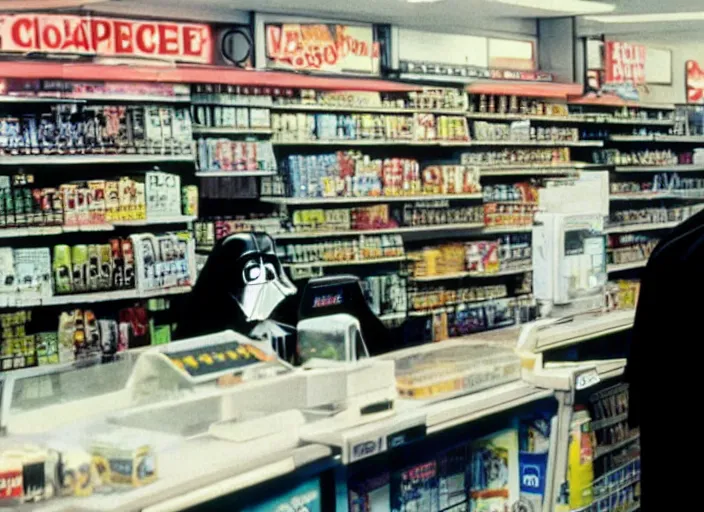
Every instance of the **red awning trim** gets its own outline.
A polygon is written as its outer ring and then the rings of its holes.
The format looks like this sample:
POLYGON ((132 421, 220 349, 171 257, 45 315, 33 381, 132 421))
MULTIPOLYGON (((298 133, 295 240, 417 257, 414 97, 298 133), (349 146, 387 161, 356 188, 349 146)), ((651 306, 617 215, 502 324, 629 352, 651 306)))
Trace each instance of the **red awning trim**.
POLYGON ((78 81, 116 81, 177 83, 194 84, 199 83, 291 88, 308 88, 322 90, 344 90, 390 92, 406 92, 419 90, 423 86, 369 78, 326 77, 285 72, 248 70, 225 67, 205 66, 180 66, 172 67, 116 65, 112 66, 88 63, 35 62, 13 61, 0 62, 0 78, 73 80, 78 81))
POLYGON ((583 87, 581 84, 565 83, 541 82, 476 82, 467 86, 466 90, 472 94, 481 94, 530 97, 535 97, 561 99, 566 99, 570 96, 575 96, 583 94, 583 87))

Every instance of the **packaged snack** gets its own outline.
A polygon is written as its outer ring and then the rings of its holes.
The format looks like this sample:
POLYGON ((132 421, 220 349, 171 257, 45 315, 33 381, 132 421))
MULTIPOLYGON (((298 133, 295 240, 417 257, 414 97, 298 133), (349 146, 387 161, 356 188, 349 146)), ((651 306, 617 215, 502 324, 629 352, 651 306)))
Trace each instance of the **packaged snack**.
POLYGON ((54 249, 53 271, 54 275, 54 284, 56 293, 61 294, 70 293, 73 289, 73 267, 71 259, 71 248, 67 245, 56 245, 54 249))
POLYGON ((94 463, 102 482, 115 485, 127 485, 136 487, 148 484, 156 480, 157 476, 157 462, 156 455, 151 446, 140 443, 133 438, 125 436, 116 438, 112 436, 101 436, 96 439, 91 449, 94 463))
POLYGON ((130 289, 135 287, 135 262, 132 241, 128 239, 123 239, 121 242, 121 250, 123 263, 124 281, 124 287, 130 289))
POLYGON ((72 275, 72 288, 74 292, 84 291, 88 289, 87 272, 88 274, 88 247, 85 245, 75 245, 71 251, 72 275))

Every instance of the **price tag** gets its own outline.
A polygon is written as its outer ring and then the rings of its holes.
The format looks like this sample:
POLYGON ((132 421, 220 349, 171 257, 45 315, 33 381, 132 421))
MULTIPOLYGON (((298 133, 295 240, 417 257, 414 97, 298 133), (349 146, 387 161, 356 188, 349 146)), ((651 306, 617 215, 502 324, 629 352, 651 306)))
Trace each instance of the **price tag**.
POLYGON ((350 462, 354 462, 380 453, 385 450, 385 443, 386 439, 383 437, 380 437, 356 443, 351 445, 350 456, 350 462))
POLYGON ((171 352, 166 354, 177 367, 192 377, 201 377, 222 372, 228 370, 234 370, 261 362, 273 360, 273 358, 254 346, 235 342, 230 342, 211 346, 171 352))
POLYGON ((578 374, 575 379, 575 386, 576 390, 581 390, 586 389, 595 385, 599 383, 601 379, 596 369, 592 369, 585 372, 578 374))

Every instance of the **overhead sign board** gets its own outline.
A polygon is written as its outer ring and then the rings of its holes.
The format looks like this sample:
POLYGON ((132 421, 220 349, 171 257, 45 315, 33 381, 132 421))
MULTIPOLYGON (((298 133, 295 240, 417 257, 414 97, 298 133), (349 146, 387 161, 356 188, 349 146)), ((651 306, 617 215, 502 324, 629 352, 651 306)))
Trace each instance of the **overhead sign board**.
POLYGON ((379 74, 379 45, 375 42, 373 27, 369 25, 352 25, 313 23, 266 23, 265 28, 265 43, 266 67, 272 69, 283 69, 343 73, 379 74))
POLYGON ((646 74, 645 76, 647 48, 643 45, 616 41, 605 41, 605 83, 630 83, 634 85, 642 85, 646 83, 646 74))
POLYGON ((213 50, 211 29, 208 25, 159 21, 142 21, 125 19, 51 14, 28 14, 0 15, 0 53, 23 53, 74 54, 107 57, 135 57, 205 64, 211 63, 213 50))

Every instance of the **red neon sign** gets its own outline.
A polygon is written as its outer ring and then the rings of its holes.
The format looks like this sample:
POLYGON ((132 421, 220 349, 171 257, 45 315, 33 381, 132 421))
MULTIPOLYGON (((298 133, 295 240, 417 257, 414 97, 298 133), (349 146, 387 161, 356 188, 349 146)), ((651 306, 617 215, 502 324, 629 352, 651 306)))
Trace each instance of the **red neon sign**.
POLYGON ((212 34, 209 26, 203 24, 177 23, 157 21, 141 21, 122 19, 56 15, 50 14, 16 14, 12 15, 0 15, 0 52, 24 53, 33 52, 80 54, 116 57, 140 57, 206 64, 212 62, 212 34))

